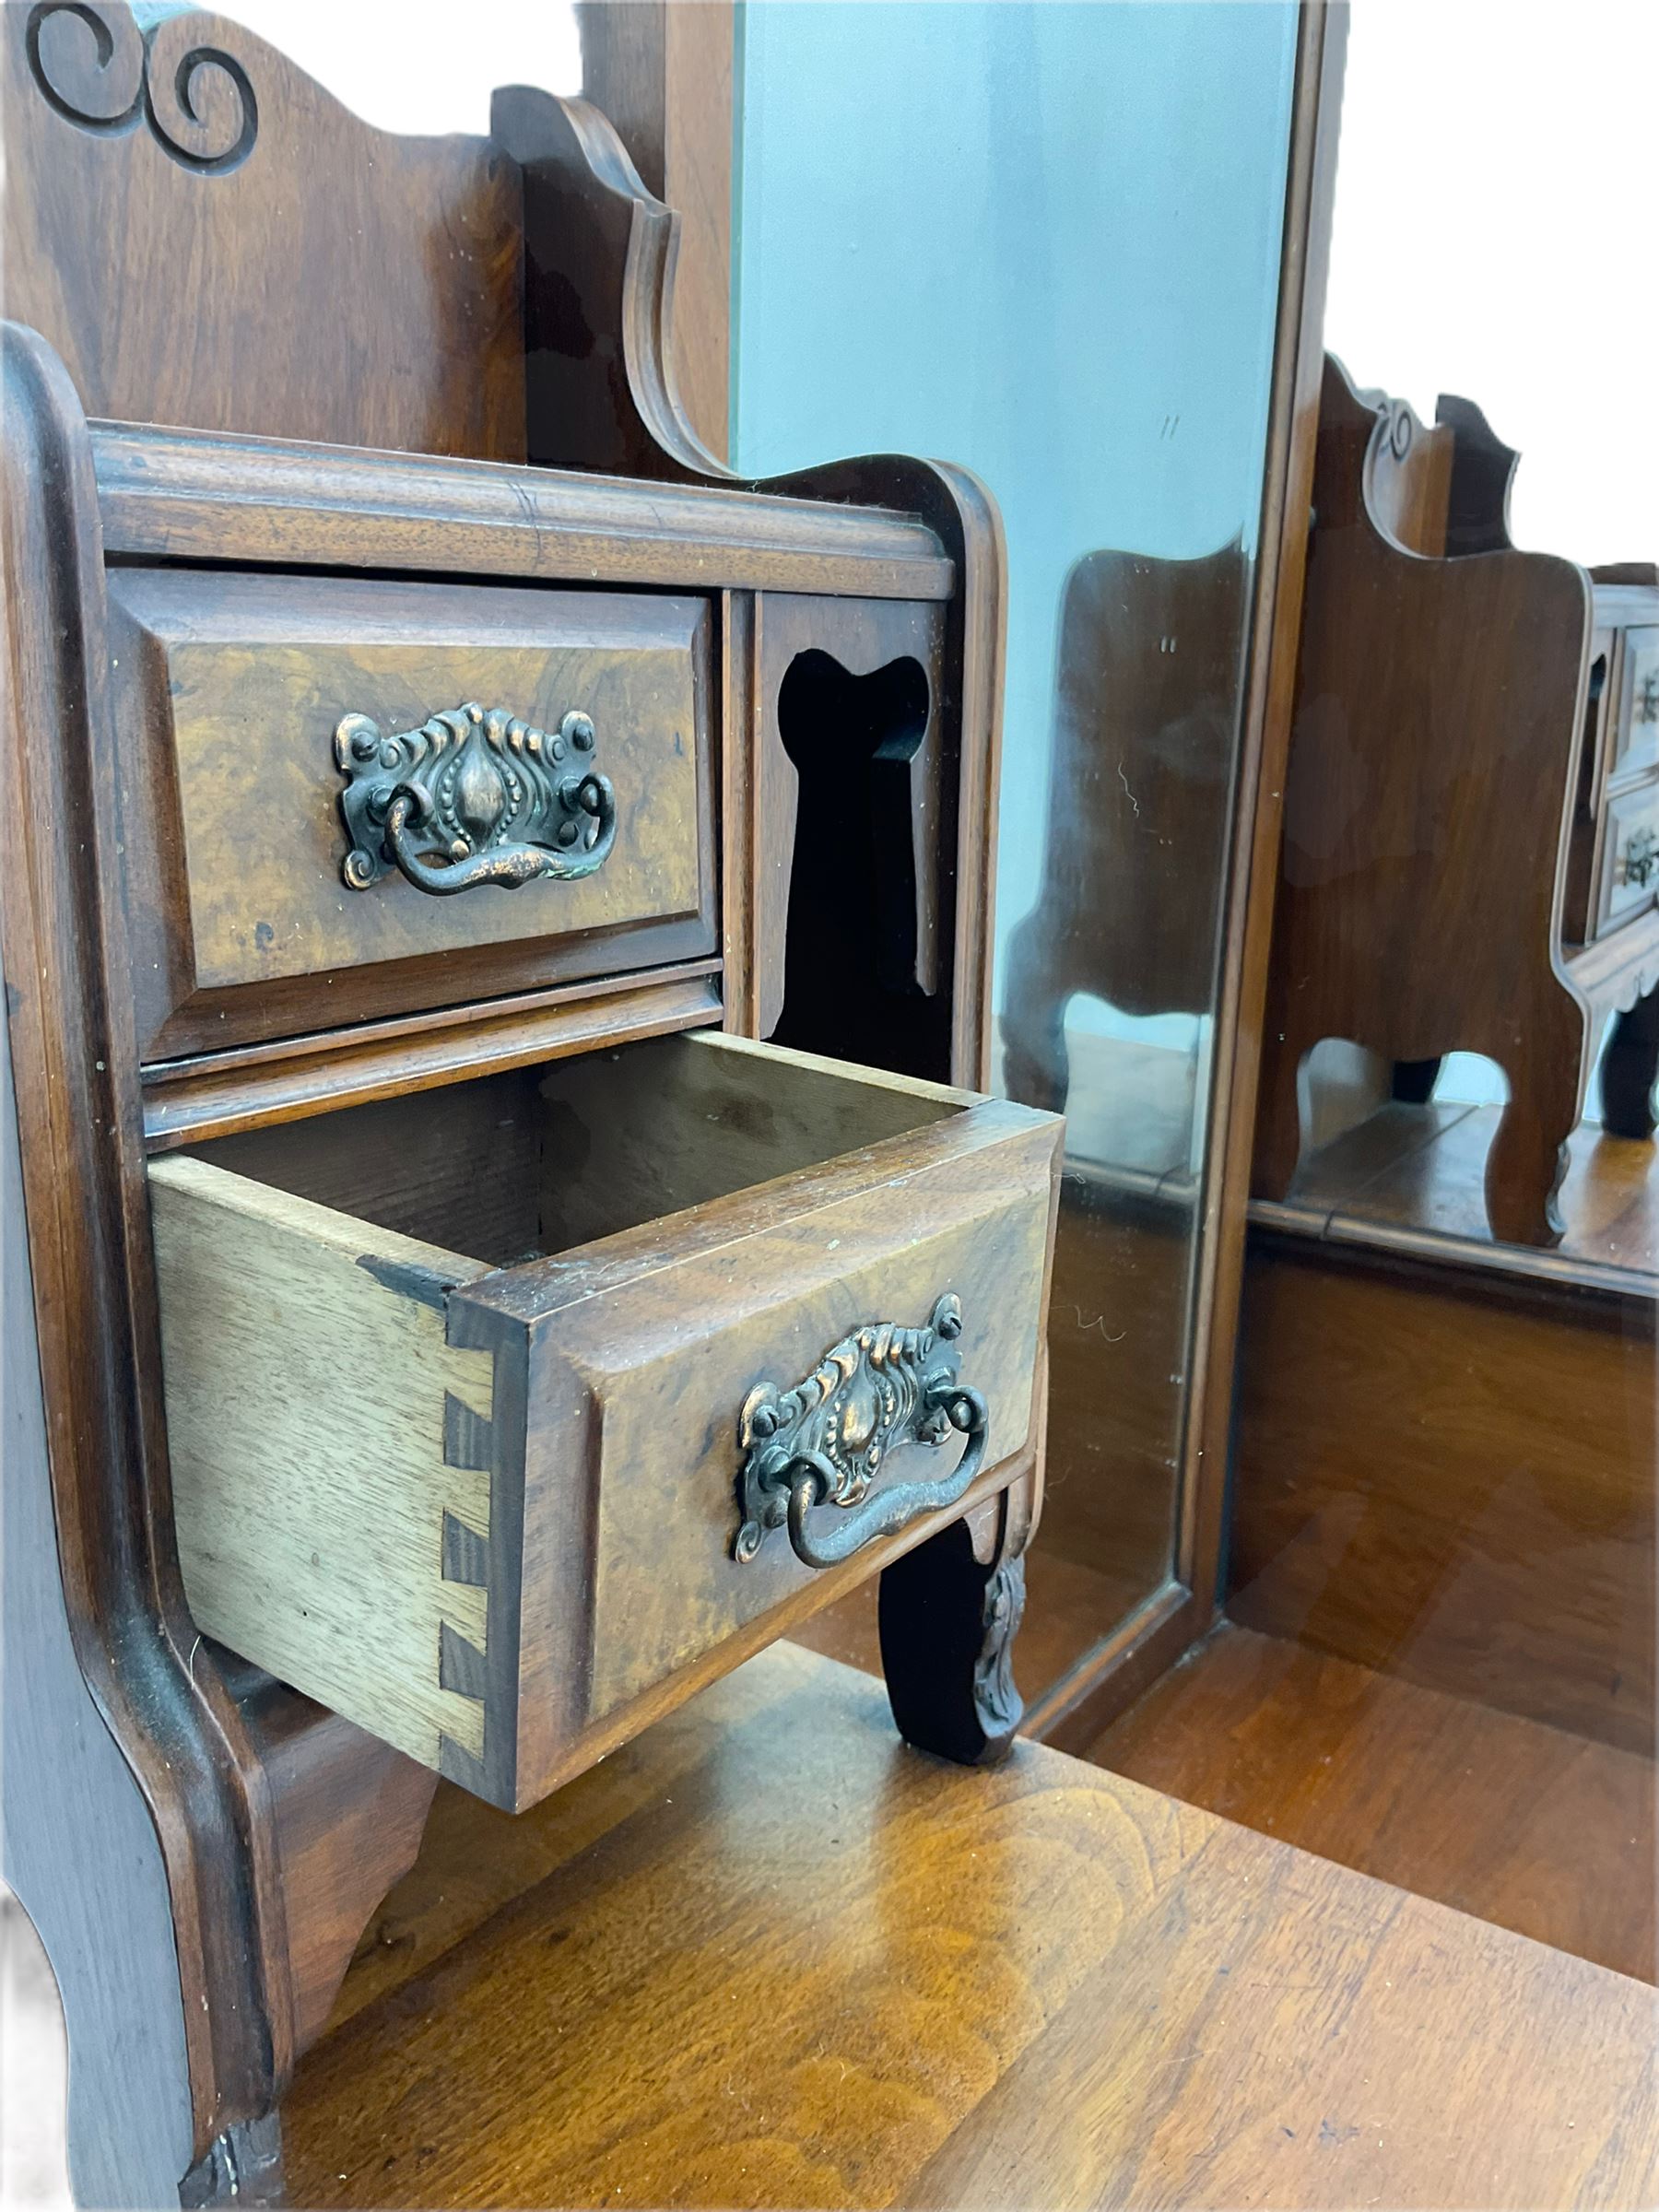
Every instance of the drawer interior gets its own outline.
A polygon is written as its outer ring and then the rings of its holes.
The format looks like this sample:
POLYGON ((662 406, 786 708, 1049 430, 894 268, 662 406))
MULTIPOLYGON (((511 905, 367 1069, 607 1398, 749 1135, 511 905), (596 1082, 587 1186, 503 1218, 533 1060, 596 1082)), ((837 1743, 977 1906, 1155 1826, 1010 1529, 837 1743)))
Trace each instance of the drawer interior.
POLYGON ((671 1036, 287 1123, 194 1147, 191 1156, 396 1233, 497 1268, 548 1256, 924 1127, 967 1109, 971 1095, 707 1032, 671 1036))

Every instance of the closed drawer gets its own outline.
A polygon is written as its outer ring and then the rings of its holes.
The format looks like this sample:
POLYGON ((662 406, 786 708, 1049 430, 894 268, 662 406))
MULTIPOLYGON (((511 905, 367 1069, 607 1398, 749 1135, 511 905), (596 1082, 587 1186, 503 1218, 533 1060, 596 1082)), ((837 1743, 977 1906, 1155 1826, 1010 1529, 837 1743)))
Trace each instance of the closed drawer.
POLYGON ((141 1050, 154 1060, 711 953, 716 945, 709 759, 708 606, 698 598, 134 569, 112 573, 129 818, 141 1050))
POLYGON ((1659 625, 1630 628, 1625 633, 1618 727, 1615 737, 1612 774, 1617 777, 1659 765, 1659 625))
POLYGON ((1659 779, 1608 798, 1600 884, 1599 918, 1604 928, 1631 919, 1652 902, 1659 885, 1659 779))
POLYGON ((1031 1437, 1061 1124, 1053 1116, 716 1036, 673 1038, 228 1139, 150 1168, 173 1488, 185 1586, 198 1626, 282 1678, 502 1806, 527 1806, 639 1724, 650 1701, 689 1688, 877 1565, 898 1530, 971 1504, 1031 1437))

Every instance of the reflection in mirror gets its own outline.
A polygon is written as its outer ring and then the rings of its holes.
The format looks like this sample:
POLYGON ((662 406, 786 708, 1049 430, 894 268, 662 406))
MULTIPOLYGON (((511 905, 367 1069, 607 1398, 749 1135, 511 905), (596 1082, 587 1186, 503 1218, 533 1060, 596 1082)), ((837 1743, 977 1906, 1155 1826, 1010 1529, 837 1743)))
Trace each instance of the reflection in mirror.
POLYGON ((1068 1140, 1055 1258, 1045 1543, 1054 1556, 1095 1577, 1088 1597, 1109 1618, 1131 1606, 1167 1573, 1180 1441, 1185 1341, 1215 975, 1222 837, 1226 825, 1250 562, 1239 542, 1188 561, 1103 550, 1077 561, 1062 594, 1049 803, 1039 900, 1008 938, 999 1025, 1007 1094, 1068 1114, 1068 1140), (1115 1374, 1109 1393, 1097 1387, 1103 1368, 1115 1374))
POLYGON ((1654 1979, 1655 1508, 1658 1499, 1659 1149, 1653 1142, 1659 980, 1659 443, 1652 436, 1652 289, 1653 133, 1608 126, 1608 87, 1647 86, 1659 67, 1659 12, 1637 0, 1553 16, 1547 39, 1516 38, 1512 6, 1365 0, 1354 8, 1337 170, 1312 521, 1296 668, 1237 1377, 1225 1630, 1182 1677, 1123 1770, 1375 1876, 1627 1975, 1654 1979))
POLYGON ((1066 1677, 1174 1577, 1223 894, 1263 480, 1298 22, 1295 6, 909 4, 834 4, 742 10, 735 276, 733 459, 745 473, 781 473, 836 451, 947 453, 983 477, 1006 533, 1008 609, 993 996, 993 1083, 1026 1101, 1065 1108, 1070 1130, 1052 1308, 1048 1482, 1017 1661, 1034 1727, 1067 1701, 1066 1677))

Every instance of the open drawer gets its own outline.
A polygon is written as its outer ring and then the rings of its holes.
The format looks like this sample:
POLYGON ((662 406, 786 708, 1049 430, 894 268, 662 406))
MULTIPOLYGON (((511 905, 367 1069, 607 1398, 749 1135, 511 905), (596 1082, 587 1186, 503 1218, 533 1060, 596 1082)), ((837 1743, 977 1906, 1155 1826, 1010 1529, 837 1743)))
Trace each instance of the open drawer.
POLYGON ((663 1707, 784 1628, 947 1515, 970 1508, 1031 1437, 1062 1124, 1052 1115, 714 1034, 695 1033, 521 1070, 226 1139, 150 1166, 175 1512, 187 1594, 201 1630, 406 1752, 504 1807, 531 1804, 663 1707))

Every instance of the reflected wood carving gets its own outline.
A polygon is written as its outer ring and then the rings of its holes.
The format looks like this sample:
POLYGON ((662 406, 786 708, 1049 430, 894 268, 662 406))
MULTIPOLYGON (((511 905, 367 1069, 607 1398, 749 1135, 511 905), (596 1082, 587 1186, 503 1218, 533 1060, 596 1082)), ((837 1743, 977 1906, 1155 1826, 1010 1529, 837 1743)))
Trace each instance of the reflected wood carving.
POLYGON ((1102 548, 1078 561, 1068 579, 1060 611, 1057 684, 1041 901, 1012 933, 1002 1006, 1005 1087, 1012 1097, 1074 1111, 1058 1223, 1048 1343, 1053 1386, 1048 1439, 1051 1488, 1045 1547, 1054 1559, 1091 1574, 1103 1625, 1156 1589, 1169 1572, 1192 1267, 1191 1104, 1185 1093, 1168 1104, 1133 1073, 1122 1039, 1077 1039, 1075 1067, 1065 1018, 1074 994, 1088 994, 1132 1017, 1211 1012, 1251 563, 1235 543, 1187 561, 1102 548), (1150 1160, 1179 1167, 1158 1189, 1128 1187, 1150 1160))
POLYGON ((1069 1080, 1064 1023, 1067 1001, 1088 993, 1129 1015, 1208 1014, 1214 999, 1218 909, 1240 681, 1240 642, 1250 562, 1237 543, 1199 559, 1177 560, 1102 549, 1074 567, 1062 602, 1049 817, 1040 902, 1011 935, 1004 1007, 1005 1084, 1011 1097, 1062 1109, 1069 1080))
POLYGON ((1356 391, 1339 363, 1327 362, 1315 471, 1314 510, 1286 804, 1257 1157, 1257 1190, 1282 1198, 1293 1180, 1300 1146, 1297 1074, 1304 1055, 1327 1036, 1366 1045, 1394 1062, 1429 1062, 1455 1048, 1485 1053, 1505 1072, 1511 1095, 1488 1162, 1486 1194, 1494 1234, 1506 1241, 1547 1244, 1560 1234, 1554 1202, 1565 1142, 1579 1116, 1588 1043, 1588 1007, 1559 959, 1555 910, 1586 669, 1590 596, 1587 576, 1571 562, 1506 547, 1440 560, 1410 551, 1377 515, 1369 492, 1380 445, 1393 438, 1398 407, 1356 391))

